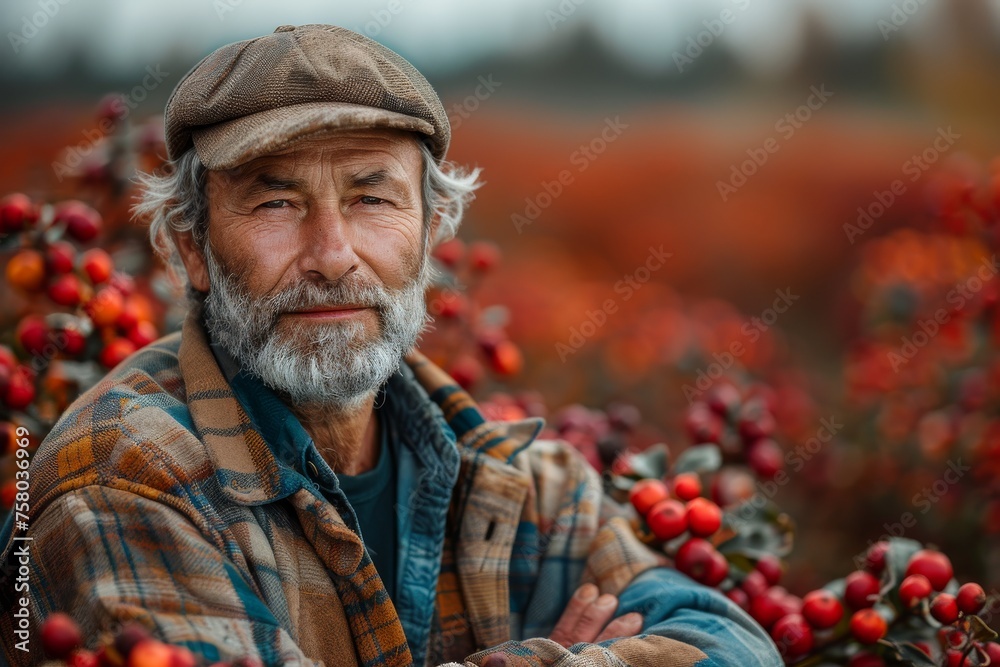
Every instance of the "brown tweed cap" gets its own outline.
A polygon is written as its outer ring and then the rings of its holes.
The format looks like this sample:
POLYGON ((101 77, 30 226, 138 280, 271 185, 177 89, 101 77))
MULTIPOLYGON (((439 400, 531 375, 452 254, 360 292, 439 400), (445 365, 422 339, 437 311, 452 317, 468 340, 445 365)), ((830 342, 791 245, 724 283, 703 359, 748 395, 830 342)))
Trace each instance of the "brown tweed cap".
POLYGON ((428 81, 404 58, 373 40, 349 30, 331 25, 281 26, 272 34, 223 46, 205 58, 181 79, 168 101, 165 112, 166 145, 169 157, 174 160, 193 145, 204 165, 210 169, 229 169, 307 138, 338 130, 366 128, 394 128, 422 133, 438 162, 444 159, 450 139, 450 125, 442 103, 428 81))

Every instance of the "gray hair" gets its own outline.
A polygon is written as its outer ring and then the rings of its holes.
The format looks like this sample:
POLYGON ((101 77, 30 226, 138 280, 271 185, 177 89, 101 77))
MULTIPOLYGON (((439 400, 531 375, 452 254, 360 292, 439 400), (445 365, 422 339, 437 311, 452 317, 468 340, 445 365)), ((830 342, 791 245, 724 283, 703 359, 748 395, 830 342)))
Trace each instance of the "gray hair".
MULTIPOLYGON (((140 174, 139 182, 142 187, 141 199, 133 208, 133 214, 140 219, 148 220, 150 242, 156 252, 185 284, 188 294, 192 296, 185 270, 176 245, 175 234, 191 232, 197 247, 204 249, 207 240, 208 214, 207 171, 193 147, 174 160, 168 163, 161 174, 140 174)), ((440 220, 434 239, 427 239, 432 246, 454 237, 467 207, 474 198, 475 190, 482 185, 480 168, 469 170, 446 161, 439 165, 425 142, 419 142, 423 164, 422 187, 422 202, 425 230, 435 216, 440 220)))

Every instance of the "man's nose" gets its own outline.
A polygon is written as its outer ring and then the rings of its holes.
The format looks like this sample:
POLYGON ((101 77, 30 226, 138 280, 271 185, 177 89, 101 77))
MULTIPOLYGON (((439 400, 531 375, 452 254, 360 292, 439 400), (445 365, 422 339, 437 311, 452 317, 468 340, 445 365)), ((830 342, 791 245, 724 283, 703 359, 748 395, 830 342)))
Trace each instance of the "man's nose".
POLYGON ((350 223, 337 205, 327 204, 315 207, 308 213, 303 221, 300 239, 302 245, 301 258, 301 267, 304 273, 333 282, 357 269, 360 261, 353 244, 350 223))

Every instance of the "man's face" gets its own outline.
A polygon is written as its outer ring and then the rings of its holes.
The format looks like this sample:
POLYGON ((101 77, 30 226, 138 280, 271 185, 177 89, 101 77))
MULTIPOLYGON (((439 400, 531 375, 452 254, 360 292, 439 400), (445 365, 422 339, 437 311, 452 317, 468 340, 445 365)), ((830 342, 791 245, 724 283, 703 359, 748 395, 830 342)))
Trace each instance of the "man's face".
POLYGON ((209 201, 208 241, 203 263, 185 260, 193 287, 206 292, 206 320, 212 334, 247 370, 296 401, 347 407, 357 405, 379 387, 397 368, 402 356, 414 344, 426 320, 423 296, 428 274, 421 191, 422 163, 417 141, 405 132, 371 130, 340 133, 330 138, 300 142, 291 150, 262 157, 229 172, 209 171, 206 184, 209 201))

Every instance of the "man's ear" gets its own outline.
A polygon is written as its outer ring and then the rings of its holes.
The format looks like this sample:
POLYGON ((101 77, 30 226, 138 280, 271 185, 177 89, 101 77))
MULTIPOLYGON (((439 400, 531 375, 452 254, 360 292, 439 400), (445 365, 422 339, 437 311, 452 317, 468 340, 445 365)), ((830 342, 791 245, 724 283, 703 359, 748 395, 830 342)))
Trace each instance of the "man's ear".
POLYGON ((195 243, 192 232, 184 232, 175 234, 175 241, 190 284, 195 290, 208 293, 209 289, 208 271, 201 248, 195 243))

